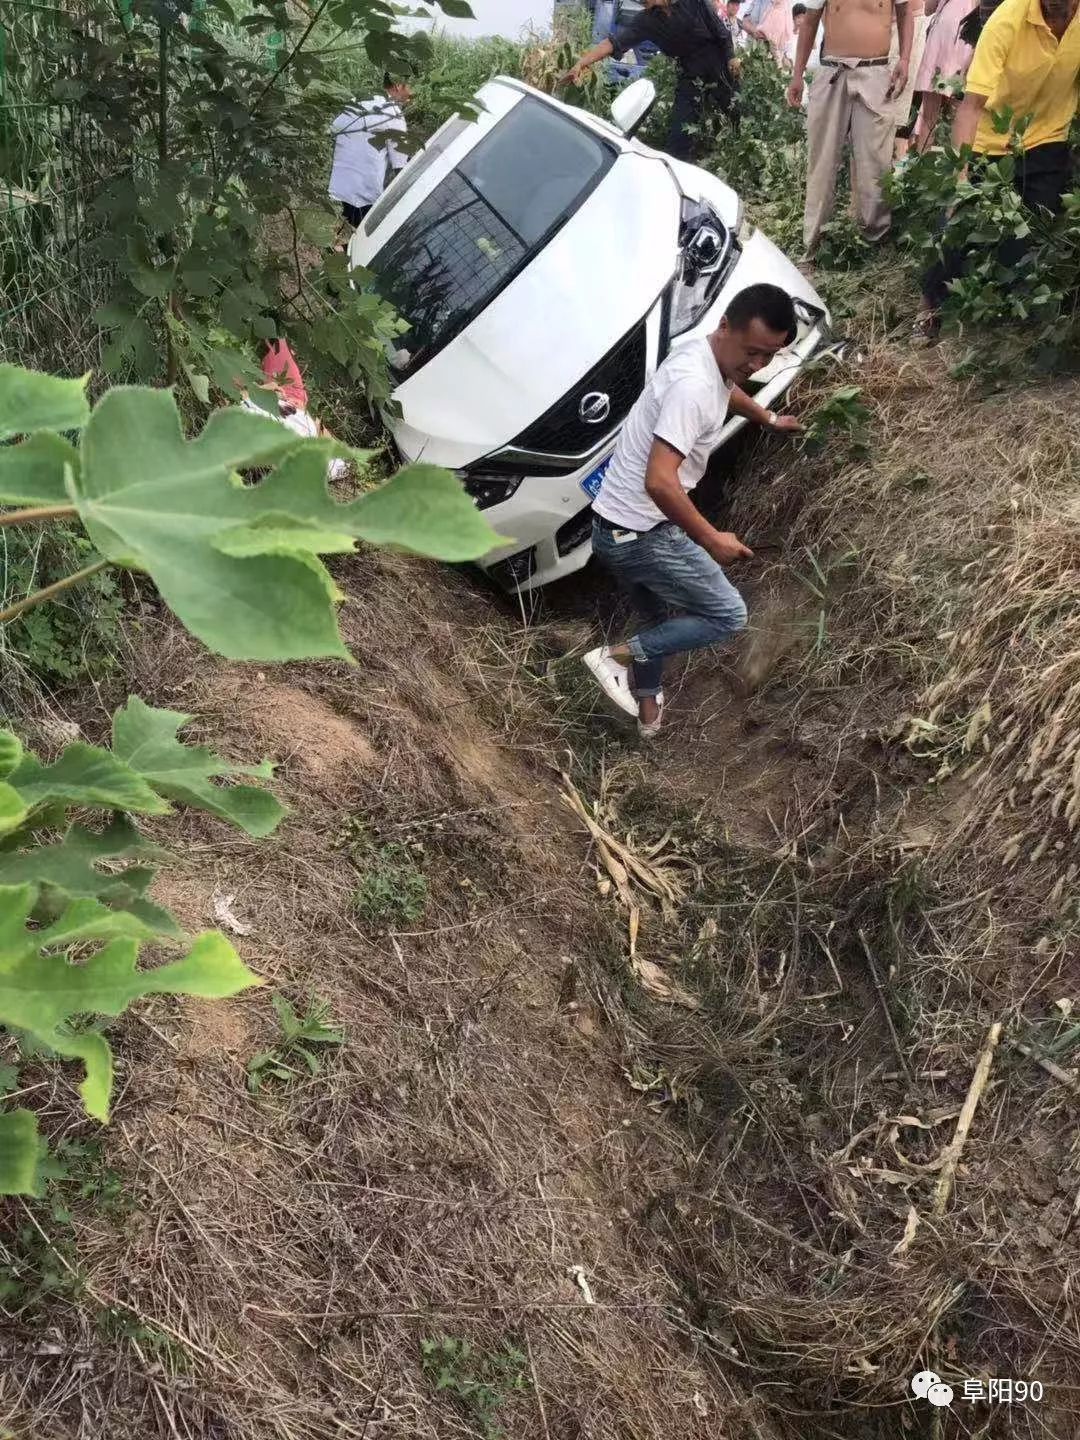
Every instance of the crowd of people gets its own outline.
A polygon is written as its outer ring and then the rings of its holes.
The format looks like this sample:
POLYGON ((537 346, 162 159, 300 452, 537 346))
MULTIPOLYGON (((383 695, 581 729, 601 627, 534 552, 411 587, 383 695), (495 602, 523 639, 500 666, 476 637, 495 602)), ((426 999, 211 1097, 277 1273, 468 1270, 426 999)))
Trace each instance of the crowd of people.
MULTIPOLYGON (((678 71, 667 150, 676 158, 691 159, 716 116, 738 130, 740 52, 747 44, 765 47, 788 74, 787 104, 805 108, 808 158, 804 221, 805 258, 812 259, 835 207, 838 176, 849 166, 853 211, 867 240, 881 242, 892 224, 882 180, 910 144, 922 151, 933 144, 945 109, 951 111, 951 139, 974 186, 993 158, 1017 149, 1014 184, 1025 205, 1057 213, 1072 179, 1075 157, 1069 142, 1080 90, 1080 0, 977 0, 888 0, 645 0, 577 60, 562 79, 576 83, 591 65, 654 49, 674 59, 678 71)), ((766 411, 741 387, 794 337, 796 323, 791 298, 776 286, 759 283, 734 296, 716 332, 676 348, 655 372, 625 421, 593 507, 593 551, 642 614, 644 624, 622 645, 598 647, 583 658, 592 676, 613 702, 636 719, 642 739, 655 737, 663 721, 663 662, 671 655, 718 644, 746 625, 746 605, 722 567, 752 554, 736 535, 715 529, 689 499, 720 439, 729 412, 777 431, 798 432, 798 421, 766 411)), ((385 95, 352 107, 334 122, 335 153, 330 192, 350 225, 360 224, 401 154, 393 144, 403 130, 408 88, 387 76, 385 95)), ((945 232, 941 257, 926 276, 913 339, 933 340, 950 281, 962 274, 968 255, 950 246, 945 232)), ((1023 240, 1012 238, 1000 247, 1006 262, 1023 253, 1023 240)))
MULTIPOLYGON (((676 60, 678 77, 667 149, 678 158, 691 158, 718 114, 737 127, 740 50, 750 44, 766 48, 778 65, 788 70, 787 103, 806 109, 808 162, 804 215, 805 258, 811 261, 834 211, 838 177, 848 166, 854 214, 866 239, 876 243, 888 233, 892 219, 881 181, 912 146, 919 153, 931 148, 947 116, 954 147, 972 152, 964 177, 976 184, 988 161, 1018 147, 1015 185, 1024 203, 1056 214, 1073 177, 1076 157, 1068 142, 1080 89, 1080 23, 1075 0, 795 0, 646 0, 644 6, 578 59, 563 79, 575 83, 586 69, 609 56, 620 58, 643 42, 676 60)), ((920 343, 935 337, 948 284, 964 270, 965 254, 948 249, 925 278, 923 304, 912 333, 920 343)), ((1002 258, 1015 259, 1015 240, 1002 258)))

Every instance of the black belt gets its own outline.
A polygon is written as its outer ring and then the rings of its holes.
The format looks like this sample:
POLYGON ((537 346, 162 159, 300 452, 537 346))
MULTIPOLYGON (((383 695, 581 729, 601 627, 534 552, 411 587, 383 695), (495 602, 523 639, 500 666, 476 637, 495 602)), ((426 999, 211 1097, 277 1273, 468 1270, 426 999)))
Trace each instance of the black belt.
POLYGON ((889 65, 890 61, 888 57, 861 59, 852 64, 843 64, 840 60, 823 58, 819 61, 821 66, 842 69, 866 68, 889 65))
POLYGON ((657 525, 645 530, 635 530, 628 526, 615 523, 593 510, 593 519, 600 527, 610 532, 629 533, 640 535, 647 534, 667 522, 661 521, 657 525))

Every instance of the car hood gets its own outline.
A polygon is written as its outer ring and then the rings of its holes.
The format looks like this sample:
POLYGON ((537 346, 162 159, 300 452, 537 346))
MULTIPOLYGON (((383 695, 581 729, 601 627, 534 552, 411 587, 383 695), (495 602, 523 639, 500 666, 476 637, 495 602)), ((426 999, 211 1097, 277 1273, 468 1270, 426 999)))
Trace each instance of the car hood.
POLYGON ((595 190, 529 265, 452 341, 393 392, 402 414, 393 424, 395 438, 404 456, 457 469, 507 444, 559 400, 646 315, 672 277, 676 266, 681 196, 672 172, 660 158, 624 151, 595 190))

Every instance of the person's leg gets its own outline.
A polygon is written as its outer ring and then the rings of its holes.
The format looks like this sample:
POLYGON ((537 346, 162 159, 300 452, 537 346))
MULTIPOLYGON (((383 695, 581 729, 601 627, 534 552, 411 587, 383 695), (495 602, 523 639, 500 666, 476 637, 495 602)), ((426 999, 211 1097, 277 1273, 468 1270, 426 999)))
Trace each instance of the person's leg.
POLYGON ((1039 229, 1061 211, 1063 194, 1069 185, 1071 165, 1069 147, 1064 143, 1050 143, 1025 152, 1017 159, 1014 186, 1024 205, 1033 211, 1040 212, 1032 222, 1033 232, 1023 238, 1009 237, 997 248, 997 259, 1004 266, 1016 271, 1037 241, 1039 229))
POLYGON ((850 72, 823 66, 816 74, 810 88, 807 118, 808 162, 804 225, 804 246, 808 255, 812 254, 833 211, 838 170, 851 118, 846 76, 850 72))
MULTIPOLYGON (((592 546, 594 557, 615 581, 618 587, 627 597, 643 628, 650 628, 662 621, 667 612, 664 604, 647 583, 651 570, 641 548, 646 537, 625 541, 617 541, 608 527, 593 519, 592 546)), ((662 660, 646 668, 642 674, 620 680, 620 687, 630 679, 635 679, 654 697, 662 687, 662 660)), ((606 654, 618 666, 628 669, 633 662, 629 649, 624 644, 611 646, 606 654)), ((648 700, 649 712, 643 718, 651 721, 656 716, 656 702, 652 699, 648 700)), ((638 698, 638 710, 640 719, 642 700, 638 698)))
POLYGON ((850 70, 848 82, 854 97, 851 122, 852 157, 852 176, 856 216, 867 239, 877 241, 884 237, 891 224, 891 212, 882 192, 882 178, 891 169, 895 134, 894 103, 886 99, 891 70, 886 65, 850 70))
POLYGON ((680 73, 675 88, 669 133, 666 144, 666 150, 675 159, 690 160, 692 152, 692 137, 689 130, 698 123, 700 98, 696 83, 684 73, 680 73))
POLYGON ((718 563, 676 526, 669 523, 641 538, 634 564, 636 578, 661 604, 680 612, 632 635, 625 645, 633 664, 634 693, 641 699, 654 697, 661 688, 663 660, 669 656, 710 646, 746 627, 747 606, 718 563))
POLYGON ((1064 192, 1069 188, 1071 177, 1071 153, 1067 143, 1053 143, 1034 148, 1026 153, 1018 167, 1016 186, 1022 200, 1030 209, 1041 209, 1053 214, 1060 214, 1064 192))

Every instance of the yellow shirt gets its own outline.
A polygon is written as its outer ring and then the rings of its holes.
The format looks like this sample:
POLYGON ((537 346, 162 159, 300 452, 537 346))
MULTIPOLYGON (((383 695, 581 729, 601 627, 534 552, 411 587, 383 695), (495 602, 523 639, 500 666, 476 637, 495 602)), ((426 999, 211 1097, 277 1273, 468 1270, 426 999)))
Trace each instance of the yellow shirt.
POLYGON ((1059 42, 1045 21, 1038 0, 1004 0, 986 22, 974 53, 965 83, 965 91, 987 97, 973 146, 975 153, 1001 155, 1010 149, 1010 135, 994 131, 992 113, 1010 107, 1017 122, 1029 114, 1032 118, 1021 142, 1024 149, 1065 140, 1077 107, 1080 78, 1080 8, 1059 42))

